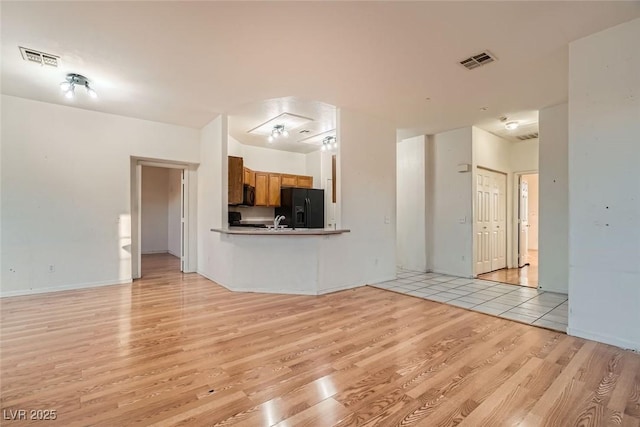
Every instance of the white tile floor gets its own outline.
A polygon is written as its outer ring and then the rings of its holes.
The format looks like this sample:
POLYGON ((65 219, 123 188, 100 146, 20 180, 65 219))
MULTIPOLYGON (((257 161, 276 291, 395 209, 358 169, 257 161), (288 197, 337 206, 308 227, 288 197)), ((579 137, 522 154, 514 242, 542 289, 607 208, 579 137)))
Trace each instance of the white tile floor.
POLYGON ((372 285, 379 288, 436 301, 534 325, 542 326, 559 331, 566 332, 567 324, 568 302, 566 295, 541 291, 533 288, 523 287, 482 280, 463 278, 432 273, 425 273, 402 270, 398 270, 397 279, 372 285))

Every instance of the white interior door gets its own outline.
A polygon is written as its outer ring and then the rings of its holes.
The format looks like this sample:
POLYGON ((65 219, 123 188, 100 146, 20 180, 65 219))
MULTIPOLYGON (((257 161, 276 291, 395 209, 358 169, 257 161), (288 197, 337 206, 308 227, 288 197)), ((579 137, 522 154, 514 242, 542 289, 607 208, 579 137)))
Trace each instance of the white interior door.
POLYGON ((491 271, 507 267, 506 258, 506 175, 500 173, 490 172, 492 189, 491 224, 491 271))
POLYGON ((506 175, 499 173, 478 168, 476 176, 476 214, 475 225, 475 273, 480 274, 506 267, 506 175))
POLYGON ((478 169, 476 180, 476 219, 475 223, 476 243, 476 259, 475 266, 476 274, 480 274, 491 271, 490 240, 491 222, 491 216, 490 212, 491 202, 491 180, 486 170, 478 169))
POLYGON ((528 183, 521 175, 519 185, 520 189, 519 196, 519 244, 518 267, 522 267, 529 264, 528 254, 529 226, 528 214, 529 210, 528 189, 528 183))

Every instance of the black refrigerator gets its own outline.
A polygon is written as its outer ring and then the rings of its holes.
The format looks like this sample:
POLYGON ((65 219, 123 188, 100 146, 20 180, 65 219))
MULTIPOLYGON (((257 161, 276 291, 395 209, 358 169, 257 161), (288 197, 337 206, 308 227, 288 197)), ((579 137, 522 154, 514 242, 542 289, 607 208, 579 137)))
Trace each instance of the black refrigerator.
POLYGON ((281 206, 275 209, 275 215, 284 215, 285 219, 280 223, 293 228, 325 228, 324 211, 324 190, 320 189, 288 188, 283 188, 281 191, 281 206))

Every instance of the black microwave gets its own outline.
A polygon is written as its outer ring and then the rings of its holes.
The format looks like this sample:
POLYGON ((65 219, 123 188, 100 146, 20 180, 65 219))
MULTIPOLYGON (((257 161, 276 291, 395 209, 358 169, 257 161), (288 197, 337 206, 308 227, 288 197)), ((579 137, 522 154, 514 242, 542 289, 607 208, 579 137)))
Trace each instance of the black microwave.
POLYGON ((243 200, 242 205, 249 206, 254 206, 255 204, 255 189, 254 187, 247 184, 244 185, 243 194, 243 200))

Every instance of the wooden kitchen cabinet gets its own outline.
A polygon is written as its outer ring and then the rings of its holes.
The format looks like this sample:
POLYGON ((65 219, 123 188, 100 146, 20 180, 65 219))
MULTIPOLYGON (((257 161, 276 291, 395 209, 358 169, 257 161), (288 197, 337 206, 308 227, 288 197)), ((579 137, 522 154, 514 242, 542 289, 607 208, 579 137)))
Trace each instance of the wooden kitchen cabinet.
POLYGON ((248 185, 254 187, 256 186, 256 173, 250 169, 246 167, 244 167, 244 178, 243 180, 245 185, 248 185))
POLYGON ((313 177, 311 176, 297 176, 297 184, 296 186, 300 188, 313 188, 313 177))
POLYGON ((313 177, 311 176, 294 175, 286 174, 281 174, 281 187, 311 188, 313 188, 313 177))
POLYGON ((255 206, 265 206, 276 207, 280 206, 281 174, 276 174, 264 172, 255 172, 256 181, 255 192, 255 206))
POLYGON ((268 187, 269 179, 269 174, 262 172, 255 172, 255 206, 268 206, 269 196, 269 185, 268 187))
POLYGON ((281 176, 280 174, 269 174, 268 185, 268 206, 279 207, 280 205, 281 176))
POLYGON ((243 200, 243 159, 240 157, 228 156, 228 204, 233 205, 242 204, 243 200))
POLYGON ((282 174, 281 177, 281 187, 296 187, 297 185, 297 177, 296 175, 282 174))

